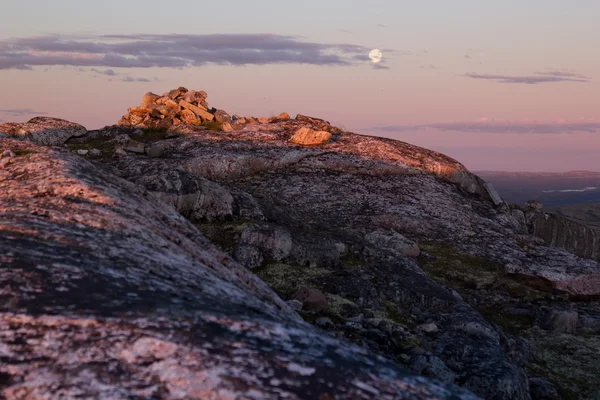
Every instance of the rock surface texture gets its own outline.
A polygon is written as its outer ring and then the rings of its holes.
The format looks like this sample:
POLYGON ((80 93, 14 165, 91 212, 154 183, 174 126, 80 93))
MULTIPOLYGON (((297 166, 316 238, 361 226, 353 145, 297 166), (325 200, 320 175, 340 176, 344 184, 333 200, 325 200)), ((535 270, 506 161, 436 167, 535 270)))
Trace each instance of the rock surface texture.
POLYGON ((331 337, 301 320, 266 284, 207 241, 190 222, 148 190, 112 175, 108 169, 65 150, 45 148, 23 141, 0 139, 0 149, 7 150, 0 160, 0 376, 0 397, 8 399, 70 398, 103 398, 230 399, 234 398, 339 399, 373 398, 382 399, 475 399, 467 391, 421 377, 360 348, 331 337))
MULTIPOLYGON (((132 127, 107 127, 70 140, 65 146, 71 153, 4 139, 5 148, 13 152, 0 160, 12 174, 3 207, 12 212, 6 220, 6 272, 5 316, 24 322, 0 324, 15 343, 0 350, 17 367, 4 371, 7 390, 70 390, 71 386, 50 387, 54 375, 73 382, 95 379, 94 390, 125 390, 126 395, 183 398, 199 392, 209 398, 255 390, 269 398, 283 397, 282 389, 299 398, 437 398, 460 392, 450 386, 434 386, 429 379, 463 387, 485 399, 594 398, 600 396, 598 353, 600 349, 600 288, 598 263, 548 245, 530 232, 532 211, 511 210, 492 188, 450 157, 402 142, 344 132, 320 118, 282 115, 268 119, 232 116, 230 129, 218 132, 183 123, 167 130, 137 130, 132 127), (45 373, 28 388, 31 362, 20 362, 24 353, 43 357, 45 373), (293 142, 294 134, 309 131, 329 133, 327 140, 305 146, 293 142), (109 333, 83 349, 78 344, 90 339, 93 320, 109 333), (123 135, 145 145, 144 152, 125 151, 123 135), (30 170, 42 158, 61 174, 44 169, 40 177, 30 170), (19 339, 27 326, 53 329, 19 339), (84 338, 67 350, 52 346, 84 338), (73 329, 59 330, 62 324, 73 319, 73 329), (400 365, 426 377, 416 378, 404 371, 400 365), (106 336, 119 343, 108 350, 106 336), (29 340, 38 348, 17 347, 29 340), (125 381, 114 383, 118 373, 125 374, 125 381), (51 182, 72 178, 72 185, 51 182), (360 351, 346 344, 347 340, 362 347, 360 351), (60 369, 48 367, 62 359, 60 369), (39 351, 56 350, 47 356, 39 351)), ((190 93, 178 89, 159 99, 148 93, 144 104, 175 101, 181 96, 192 105, 190 93)))

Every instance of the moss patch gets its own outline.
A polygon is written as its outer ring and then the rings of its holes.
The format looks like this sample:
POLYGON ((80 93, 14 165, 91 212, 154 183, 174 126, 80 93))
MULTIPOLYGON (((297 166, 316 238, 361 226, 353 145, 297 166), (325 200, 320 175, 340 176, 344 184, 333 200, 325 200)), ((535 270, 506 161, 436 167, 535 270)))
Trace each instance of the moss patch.
POLYGON ((297 290, 304 286, 314 287, 318 289, 322 289, 321 280, 331 275, 329 270, 322 268, 293 264, 272 263, 256 268, 253 272, 266 283, 278 294, 285 300, 289 299, 295 294, 297 290))
POLYGON ((421 249, 434 256, 434 259, 421 261, 420 265, 427 274, 440 283, 454 288, 459 291, 466 289, 482 289, 491 287, 504 273, 504 268, 501 264, 490 261, 480 257, 458 251, 448 245, 436 243, 420 244, 421 249))
POLYGON ((166 128, 146 128, 141 130, 143 133, 139 135, 135 135, 132 139, 144 143, 149 143, 157 141, 166 139, 169 133, 166 128))
POLYGON ((553 334, 537 329, 533 329, 528 332, 528 341, 536 351, 536 361, 525 366, 532 374, 544 377, 556 385, 562 397, 566 399, 600 399, 600 365, 599 358, 600 340, 599 336, 584 337, 567 334, 553 334))

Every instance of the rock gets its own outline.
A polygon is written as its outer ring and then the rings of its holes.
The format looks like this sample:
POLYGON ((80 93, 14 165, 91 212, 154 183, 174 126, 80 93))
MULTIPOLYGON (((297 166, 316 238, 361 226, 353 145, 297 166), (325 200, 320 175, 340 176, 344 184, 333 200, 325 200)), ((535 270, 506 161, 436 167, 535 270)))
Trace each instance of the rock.
POLYGON ((417 244, 397 232, 389 230, 380 229, 376 231, 372 232, 365 236, 366 242, 379 249, 383 249, 398 254, 402 254, 411 257, 418 257, 420 254, 420 250, 417 244))
POLYGON ((117 125, 119 126, 123 126, 127 127, 131 126, 131 123, 128 115, 124 115, 118 122, 117 125))
POLYGON ((156 100, 160 99, 162 97, 158 95, 151 92, 147 92, 142 98, 140 106, 143 108, 149 108, 155 104, 156 100))
POLYGON ((222 124, 225 123, 229 123, 233 122, 231 117, 228 113, 223 110, 218 110, 214 113, 214 117, 217 122, 222 124))
POLYGON ((200 108, 189 103, 184 100, 180 100, 179 103, 180 106, 187 109, 192 111, 198 116, 204 120, 207 121, 211 121, 214 119, 214 115, 200 108))
POLYGON ((169 90, 168 97, 172 100, 174 100, 178 98, 179 96, 183 94, 181 90, 179 89, 174 89, 170 91, 169 90))
POLYGON ((535 324, 543 329, 556 333, 574 333, 577 331, 578 319, 578 313, 575 311, 551 309, 540 315, 536 320, 535 324))
POLYGON ((319 118, 311 117, 300 114, 297 114, 295 120, 301 122, 307 123, 313 127, 317 129, 329 132, 335 130, 330 124, 329 122, 319 118))
POLYGON ((181 121, 182 121, 187 124, 192 125, 200 125, 202 121, 199 118, 194 112, 188 109, 184 109, 179 113, 181 121))
POLYGON ((301 311, 303 306, 302 302, 298 300, 293 299, 287 301, 288 306, 295 311, 301 311))
POLYGON ((482 185, 487 192, 494 205, 499 206, 504 204, 503 200, 495 189, 491 183, 487 182, 482 185))
POLYGON ((145 152, 149 157, 156 158, 160 157, 164 155, 164 150, 163 146, 157 145, 153 145, 155 146, 148 146, 145 148, 145 152))
POLYGON ((25 139, 39 145, 52 146, 59 146, 65 143, 69 138, 82 136, 87 133, 86 128, 78 124, 61 119, 48 117, 36 117, 31 119, 27 122, 22 124, 4 124, 0 125, 0 129, 10 136, 16 138, 25 139))
POLYGON ((327 328, 334 325, 331 319, 327 317, 320 317, 315 320, 315 325, 322 328, 327 328))
POLYGON ((183 99, 187 102, 190 103, 192 103, 196 102, 196 94, 195 90, 188 90, 190 91, 186 92, 183 99))
POLYGON ((229 132, 234 130, 231 124, 227 122, 226 122, 221 125, 221 130, 224 132, 229 132))
POLYGON ((532 400, 560 400, 563 398, 559 395, 555 386, 545 379, 541 378, 530 378, 529 380, 530 392, 532 400))
POLYGON ((292 248, 292 238, 290 233, 286 228, 272 224, 262 223, 249 225, 241 234, 239 243, 241 244, 254 246, 259 249, 266 259, 270 259, 276 261, 280 261, 287 257, 291 252, 292 248))
POLYGON ((117 155, 122 156, 127 155, 127 152, 121 147, 119 147, 115 149, 114 153, 117 155))
POLYGON ((145 147, 144 143, 142 143, 134 141, 129 141, 123 148, 124 151, 140 154, 144 154, 145 152, 145 147))
POLYGON ((98 156, 102 154, 102 151, 98 149, 94 148, 92 148, 89 152, 90 154, 94 156, 98 156))
POLYGON ((434 378, 447 383, 454 383, 457 377, 455 373, 438 357, 421 349, 416 350, 411 352, 410 357, 409 368, 413 371, 422 375, 434 378))
POLYGON ((293 298, 302 302, 304 310, 305 309, 316 311, 326 310, 328 306, 327 300, 323 294, 319 290, 312 288, 304 287, 299 290, 294 294, 293 298))
POLYGON ((240 264, 249 269, 253 269, 261 265, 264 260, 262 255, 260 249, 255 246, 242 244, 235 248, 233 255, 234 259, 240 263, 240 264))
POLYGON ((77 150, 76 153, 83 156, 88 154, 89 152, 89 150, 81 149, 79 150, 77 150))
POLYGON ((331 133, 324 131, 316 131, 308 127, 303 127, 298 129, 290 139, 291 143, 308 146, 317 145, 327 143, 331 138, 331 133))
POLYGON ((269 119, 265 117, 259 117, 257 120, 259 123, 264 124, 268 123, 269 121, 269 119))
POLYGON ((178 110, 179 108, 179 103, 171 99, 169 99, 164 102, 164 103, 166 106, 172 109, 178 110))
POLYGON ((543 205, 540 201, 536 200, 530 200, 528 201, 527 201, 524 208, 526 212, 539 212, 543 209, 543 205))
POLYGON ((430 323, 428 323, 420 325, 416 327, 416 330, 419 331, 427 333, 434 333, 438 331, 438 328, 436 324, 432 322, 430 323))

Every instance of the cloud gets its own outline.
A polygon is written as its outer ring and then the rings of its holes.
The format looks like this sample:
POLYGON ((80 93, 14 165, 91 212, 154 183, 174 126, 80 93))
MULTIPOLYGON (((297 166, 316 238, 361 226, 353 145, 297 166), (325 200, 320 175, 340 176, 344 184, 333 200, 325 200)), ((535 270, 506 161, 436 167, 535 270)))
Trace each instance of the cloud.
POLYGON ((419 125, 379 126, 372 129, 387 132, 413 132, 426 129, 432 129, 442 131, 454 131, 470 133, 506 133, 529 134, 559 134, 579 132, 587 132, 594 133, 600 130, 600 122, 589 121, 581 122, 547 123, 511 122, 494 122, 484 118, 479 121, 467 122, 460 122, 438 123, 419 125))
POLYGON ((48 112, 37 111, 30 108, 25 108, 21 109, 0 109, 0 114, 7 114, 15 116, 19 116, 38 115, 46 115, 47 113, 48 112))
POLYGON ((432 64, 424 64, 419 66, 420 69, 435 69, 436 67, 432 64))
POLYGON ((0 40, 0 69, 30 69, 36 66, 58 66, 120 68, 149 68, 153 67, 174 68, 196 67, 209 64, 228 65, 307 64, 329 66, 346 66, 358 64, 355 56, 368 53, 370 49, 359 45, 340 43, 321 43, 301 41, 297 37, 272 34, 210 34, 202 35, 158 34, 140 34, 136 35, 61 36, 51 35, 0 40))
POLYGON ((535 75, 521 76, 495 75, 472 73, 468 73, 462 76, 465 76, 474 79, 490 80, 499 83, 535 84, 558 82, 583 82, 585 83, 590 82, 591 78, 579 74, 575 74, 559 72, 536 72, 535 75))
POLYGON ((103 71, 93 68, 90 71, 98 73, 103 75, 110 76, 116 76, 118 75, 115 71, 111 69, 103 70, 103 71))
POLYGON ((150 79, 138 77, 136 78, 130 76, 126 76, 122 79, 120 80, 123 82, 151 82, 151 80, 150 79))
POLYGON ((585 80, 591 80, 591 78, 581 74, 569 71, 566 71, 552 70, 550 71, 540 72, 536 72, 534 73, 538 75, 549 76, 557 77, 570 78, 575 78, 585 80))

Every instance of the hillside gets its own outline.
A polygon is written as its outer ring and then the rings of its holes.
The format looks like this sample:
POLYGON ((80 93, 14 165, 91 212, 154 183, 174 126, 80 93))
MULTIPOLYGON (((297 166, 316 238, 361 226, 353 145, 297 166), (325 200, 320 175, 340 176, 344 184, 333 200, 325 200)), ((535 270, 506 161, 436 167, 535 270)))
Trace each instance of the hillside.
POLYGON ((226 396, 254 390, 267 398, 470 398, 467 391, 485 399, 587 399, 600 394, 598 356, 600 349, 600 266, 530 235, 531 221, 542 217, 538 210, 511 210, 486 189, 485 182, 448 156, 402 142, 345 132, 323 120, 301 115, 266 118, 238 117, 207 106, 205 95, 179 88, 162 96, 144 96, 142 107, 132 108, 119 124, 90 132, 66 122, 40 118, 28 124, 0 125, 2 153, 2 255, 2 300, 0 333, 11 341, 0 353, 10 367, 0 366, 0 393, 74 394, 92 379, 91 395, 178 397, 226 396), (44 379, 28 381, 36 369, 43 368, 44 379), (57 381, 69 383, 64 387, 50 386, 57 381))

